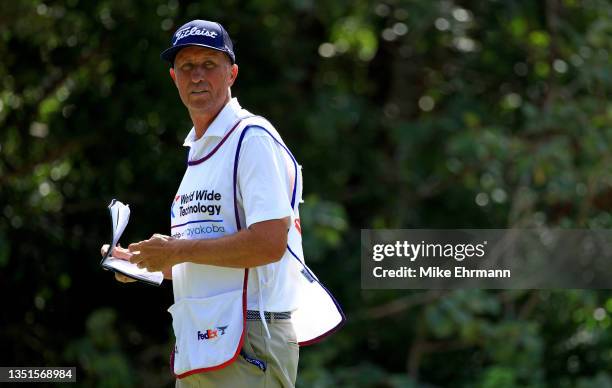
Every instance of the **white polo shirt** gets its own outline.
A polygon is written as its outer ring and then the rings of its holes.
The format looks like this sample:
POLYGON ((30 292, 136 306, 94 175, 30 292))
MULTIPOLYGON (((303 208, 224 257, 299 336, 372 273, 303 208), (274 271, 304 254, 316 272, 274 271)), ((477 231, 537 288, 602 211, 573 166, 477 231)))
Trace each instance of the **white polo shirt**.
MULTIPOLYGON (((296 176, 294 163, 288 156, 286 151, 266 131, 254 129, 246 132, 240 150, 237 174, 237 187, 236 196, 241 220, 245 221, 246 227, 261 221, 291 217, 291 222, 298 218, 297 205, 293 211, 291 205, 292 189, 296 178, 299 183, 297 197, 298 204, 301 199, 301 172, 298 167, 296 176)), ((259 310, 259 299, 263 300, 263 311, 291 311, 297 308, 294 287, 288 283, 288 277, 284 274, 290 269, 281 261, 263 266, 259 272, 263 279, 258 279, 256 270, 249 271, 247 302, 247 310, 259 310), (259 285, 263 283, 262 298, 259 297, 259 285)), ((225 106, 214 120, 201 138, 195 140, 195 128, 191 129, 185 140, 184 145, 190 147, 188 161, 195 161, 214 151, 224 137, 241 118, 253 115, 241 107, 235 97, 225 106)), ((174 284, 175 301, 184 297, 196 297, 209 296, 205 289, 206 285, 184 284, 174 284)), ((172 271, 177 271, 176 283, 188 278, 184 271, 196 271, 201 269, 198 264, 182 263, 172 271)), ((228 157, 235 155, 235 149, 226 150, 228 157)), ((234 142, 229 141, 220 147, 231 147, 234 142)), ((233 171, 227 171, 227 179, 231 181, 233 171)))

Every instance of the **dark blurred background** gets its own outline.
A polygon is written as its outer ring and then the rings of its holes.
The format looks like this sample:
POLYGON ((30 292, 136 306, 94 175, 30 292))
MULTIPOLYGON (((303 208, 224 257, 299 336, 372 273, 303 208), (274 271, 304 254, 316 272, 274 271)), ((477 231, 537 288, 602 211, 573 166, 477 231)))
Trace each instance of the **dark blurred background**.
POLYGON ((165 311, 172 303, 171 281, 158 288, 137 284, 120 284, 98 266, 100 245, 109 239, 110 224, 106 206, 113 196, 131 205, 132 220, 121 242, 126 243, 169 231, 169 207, 186 165, 182 141, 192 125, 159 55, 178 26, 196 17, 223 22, 234 40, 240 73, 233 91, 245 108, 271 119, 304 168, 305 190, 301 214, 307 262, 339 299, 349 319, 344 329, 321 344, 302 349, 298 387, 612 387, 612 292, 605 290, 556 290, 362 291, 360 287, 360 228, 500 228, 513 227, 612 228, 612 64, 612 3, 603 0, 357 1, 268 0, 179 2, 175 0, 37 1, 3 1, 0 6, 0 289, 2 305, 0 328, 1 366, 77 366, 79 386, 113 387, 173 386, 168 356, 173 344, 170 315, 165 311))

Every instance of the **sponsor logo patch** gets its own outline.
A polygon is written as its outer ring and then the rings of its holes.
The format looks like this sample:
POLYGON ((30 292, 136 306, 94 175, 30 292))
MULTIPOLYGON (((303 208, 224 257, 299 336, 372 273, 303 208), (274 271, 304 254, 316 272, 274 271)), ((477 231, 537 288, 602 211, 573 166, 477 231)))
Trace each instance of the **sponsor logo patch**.
POLYGON ((197 330, 197 339, 198 341, 215 340, 219 338, 220 336, 224 335, 228 326, 226 325, 227 326, 223 326, 217 327, 213 329, 209 329, 202 331, 197 330))

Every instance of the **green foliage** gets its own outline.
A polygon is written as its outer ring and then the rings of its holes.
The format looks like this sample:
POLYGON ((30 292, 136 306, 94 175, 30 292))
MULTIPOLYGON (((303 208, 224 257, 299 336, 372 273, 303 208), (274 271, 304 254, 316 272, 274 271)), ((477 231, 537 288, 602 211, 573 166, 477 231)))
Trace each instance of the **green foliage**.
POLYGON ((301 350, 299 386, 312 387, 387 387, 440 386, 491 387, 612 386, 611 293, 603 290, 558 290, 362 291, 359 286, 360 228, 490 228, 548 226, 603 229, 612 227, 612 131, 611 4, 604 0, 490 1, 288 2, 265 0, 219 2, 28 0, 0 5, 0 274, 6 314, 2 322, 3 365, 77 365, 79 380, 85 386, 144 386, 173 385, 166 356, 171 348, 170 318, 165 311, 172 299, 170 286, 155 289, 119 285, 98 267, 99 244, 109 237, 105 205, 114 196, 130 203, 135 220, 126 231, 126 242, 168 231, 167 209, 184 168, 182 141, 191 125, 159 56, 177 25, 196 17, 224 22, 234 40, 241 73, 232 91, 246 108, 271 119, 303 166, 305 182, 301 218, 307 261, 342 303, 349 318, 347 326, 323 344, 301 350))
POLYGON ((73 363, 78 362, 79 366, 83 368, 83 374, 85 378, 79 378, 79 382, 84 386, 109 387, 126 387, 135 386, 134 377, 131 373, 131 363, 127 355, 122 351, 118 334, 115 325, 117 314, 113 309, 103 308, 91 313, 86 322, 87 336, 74 341, 68 345, 65 351, 66 360, 73 363))

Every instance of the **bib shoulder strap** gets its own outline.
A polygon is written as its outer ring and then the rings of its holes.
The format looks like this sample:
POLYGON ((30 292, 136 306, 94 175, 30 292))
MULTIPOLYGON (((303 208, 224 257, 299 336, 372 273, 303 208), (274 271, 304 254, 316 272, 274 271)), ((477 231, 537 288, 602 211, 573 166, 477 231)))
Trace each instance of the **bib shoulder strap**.
POLYGON ((244 138, 248 131, 254 129, 262 130, 274 140, 290 157, 294 168, 294 175, 295 177, 292 188, 291 207, 294 211, 297 205, 296 200, 296 194, 298 182, 298 164, 295 158, 283 142, 278 133, 269 121, 260 116, 252 116, 241 121, 240 130, 240 135, 236 149, 234 161, 233 178, 234 203, 235 217, 237 228, 237 230, 241 230, 241 226, 240 221, 237 203, 237 175, 240 152, 244 138))

